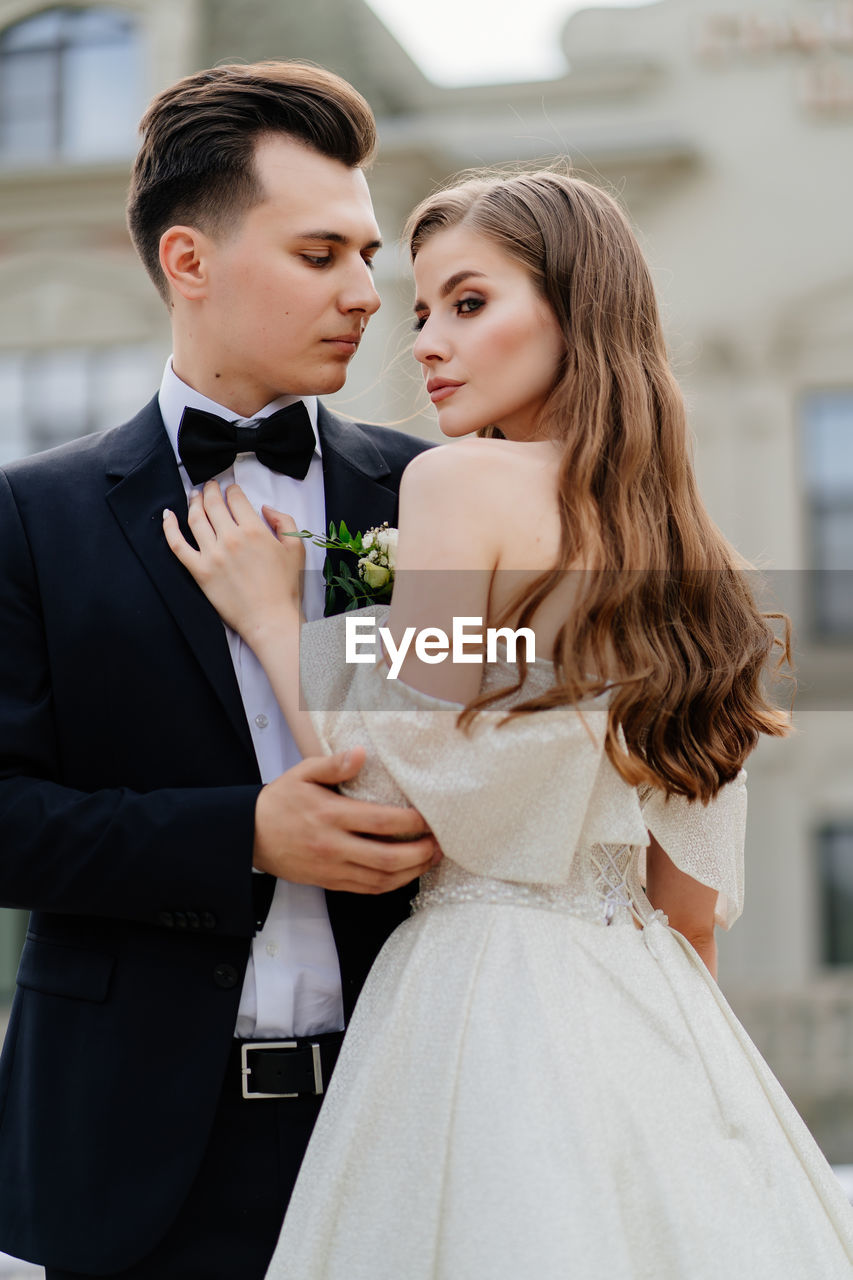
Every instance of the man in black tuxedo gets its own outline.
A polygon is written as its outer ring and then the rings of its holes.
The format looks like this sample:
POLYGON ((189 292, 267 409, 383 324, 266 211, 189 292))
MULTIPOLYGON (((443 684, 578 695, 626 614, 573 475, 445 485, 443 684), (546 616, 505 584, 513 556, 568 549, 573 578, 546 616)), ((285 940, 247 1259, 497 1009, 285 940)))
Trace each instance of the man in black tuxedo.
MULTIPOLYGON (((293 63, 269 63, 201 72, 160 95, 144 117, 128 215, 133 239, 172 316, 174 348, 159 394, 128 424, 7 467, 0 478, 0 901, 32 911, 0 1073, 0 1248, 46 1265, 49 1280, 105 1275, 126 1280, 261 1280, 351 1007, 376 952, 407 911, 412 882, 438 854, 417 813, 345 799, 332 789, 358 771, 361 754, 300 761, 262 671, 237 636, 228 631, 164 543, 161 511, 186 512, 188 494, 212 475, 318 529, 343 518, 352 530, 394 521, 401 471, 425 443, 396 432, 342 421, 314 399, 341 386, 367 320, 380 304, 370 274, 379 235, 362 169, 375 145, 372 113, 354 89, 325 70, 293 63)), ((323 611, 316 592, 307 616, 323 611)))

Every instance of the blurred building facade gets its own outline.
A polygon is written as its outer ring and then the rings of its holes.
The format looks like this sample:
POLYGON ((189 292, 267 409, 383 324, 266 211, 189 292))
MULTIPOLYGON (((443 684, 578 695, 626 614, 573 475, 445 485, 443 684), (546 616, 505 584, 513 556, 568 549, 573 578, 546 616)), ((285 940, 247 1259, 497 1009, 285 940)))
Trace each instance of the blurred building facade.
MULTIPOLYGON (((567 23, 562 38, 570 69, 561 80, 447 90, 431 84, 362 0, 315 0, 309 8, 263 0, 113 0, 108 4, 0 1, 0 462, 121 421, 153 395, 170 345, 165 310, 131 250, 122 215, 136 121, 151 94, 180 76, 216 62, 275 56, 309 58, 342 73, 367 95, 379 118, 381 152, 370 180, 379 219, 390 244, 414 202, 453 172, 468 166, 568 156, 579 170, 618 193, 636 225, 657 281, 675 365, 690 404, 700 482, 713 516, 747 557, 765 567, 769 592, 796 618, 800 687, 795 738, 761 746, 752 761, 745 919, 721 943, 721 981, 728 995, 833 1160, 853 1162, 853 253, 850 234, 853 170, 853 4, 814 0, 664 0, 634 10, 582 10, 567 23)), ((392 247, 381 256, 377 278, 385 303, 371 325, 338 408, 438 438, 409 353, 411 290, 403 257, 392 247)), ((12 989, 23 918, 4 912, 0 921, 0 1000, 12 989)))

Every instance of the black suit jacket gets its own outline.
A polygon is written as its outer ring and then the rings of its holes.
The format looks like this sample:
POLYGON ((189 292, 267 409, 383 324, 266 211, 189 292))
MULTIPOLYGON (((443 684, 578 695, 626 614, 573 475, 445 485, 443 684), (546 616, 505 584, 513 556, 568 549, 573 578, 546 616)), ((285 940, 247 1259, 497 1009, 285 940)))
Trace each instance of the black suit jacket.
MULTIPOLYGON (((150 1251, 168 1227, 197 1172, 216 1106, 256 920, 251 867, 255 800, 261 783, 222 624, 206 599, 167 548, 161 529, 162 508, 186 509, 182 484, 155 399, 125 426, 16 463, 0 472, 0 902, 32 911, 0 1071, 0 1249, 64 1269, 96 1273, 123 1269, 150 1251)), ((399 432, 345 422, 319 407, 327 518, 344 519, 352 530, 396 519, 398 484, 406 463, 426 445, 399 432)), ((349 1013, 377 950, 408 909, 408 889, 378 898, 330 892, 328 900, 349 1013)))

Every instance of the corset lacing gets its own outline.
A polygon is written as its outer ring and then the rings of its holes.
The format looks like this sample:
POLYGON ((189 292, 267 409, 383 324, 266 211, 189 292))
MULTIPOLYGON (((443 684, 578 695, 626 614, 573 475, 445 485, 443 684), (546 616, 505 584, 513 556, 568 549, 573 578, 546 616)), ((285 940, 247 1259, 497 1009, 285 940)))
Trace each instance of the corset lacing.
POLYGON ((595 844, 576 853, 569 881, 558 885, 512 881, 473 874, 446 857, 437 869, 421 878, 421 890, 411 905, 413 912, 444 905, 467 903, 520 906, 565 913, 603 926, 638 923, 645 926, 654 921, 667 922, 662 912, 653 910, 642 889, 637 874, 636 846, 595 844))

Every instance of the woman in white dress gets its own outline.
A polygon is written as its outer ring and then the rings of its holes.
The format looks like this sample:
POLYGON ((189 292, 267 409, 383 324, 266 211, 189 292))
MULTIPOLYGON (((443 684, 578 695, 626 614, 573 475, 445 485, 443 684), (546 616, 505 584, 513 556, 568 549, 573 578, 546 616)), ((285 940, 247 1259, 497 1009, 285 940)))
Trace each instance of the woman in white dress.
POLYGON ((669 370, 650 276, 626 219, 608 195, 576 178, 545 172, 466 182, 421 204, 408 225, 417 286, 415 351, 447 437, 479 437, 420 455, 406 471, 401 492, 397 574, 391 607, 358 615, 386 627, 391 658, 409 628, 452 632, 454 616, 532 630, 538 658, 437 662, 427 646, 409 650, 394 680, 386 658, 346 663, 343 617, 312 624, 302 654, 303 709, 298 674, 302 548, 288 517, 267 510, 262 521, 239 491, 210 486, 189 510, 197 551, 166 516, 168 542, 228 622, 256 649, 304 753, 367 748, 354 794, 415 804, 437 836, 445 858, 422 882, 412 917, 389 939, 364 988, 282 1229, 269 1280, 780 1280, 842 1280, 853 1275, 853 1213, 817 1147, 715 984, 714 922, 727 928, 741 911, 745 797, 743 762, 761 733, 784 734, 786 718, 765 701, 761 681, 775 641, 741 577, 742 562, 709 519, 695 488, 681 396, 669 370))

